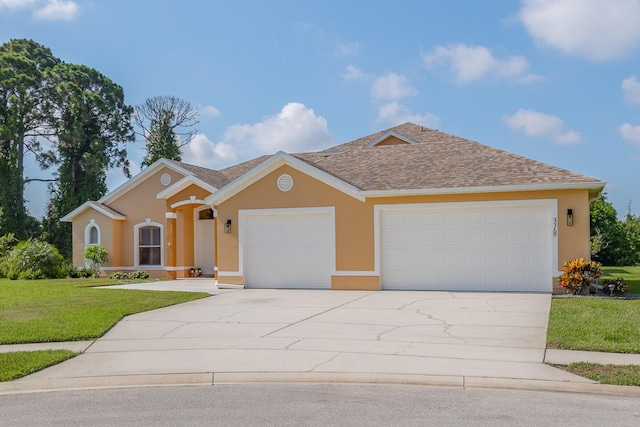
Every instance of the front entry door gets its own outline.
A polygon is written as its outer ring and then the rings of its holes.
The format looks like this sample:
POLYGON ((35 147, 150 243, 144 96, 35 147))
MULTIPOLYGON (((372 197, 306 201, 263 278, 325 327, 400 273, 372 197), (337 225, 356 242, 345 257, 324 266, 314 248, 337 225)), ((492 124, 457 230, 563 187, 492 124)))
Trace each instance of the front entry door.
POLYGON ((195 248, 195 265, 201 268, 204 275, 214 275, 215 255, 215 222, 213 218, 208 218, 208 215, 199 215, 196 212, 194 230, 195 234, 194 238, 195 248))

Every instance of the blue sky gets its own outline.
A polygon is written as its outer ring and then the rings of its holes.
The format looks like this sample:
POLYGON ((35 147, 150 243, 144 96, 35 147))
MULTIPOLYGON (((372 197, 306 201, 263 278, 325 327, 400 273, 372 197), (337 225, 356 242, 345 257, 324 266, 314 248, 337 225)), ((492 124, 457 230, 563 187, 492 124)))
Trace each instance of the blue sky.
MULTIPOLYGON (((266 153, 310 151, 345 142, 407 121, 411 121, 606 181, 606 192, 621 216, 626 213, 630 199, 632 214, 640 213, 640 0, 537 0, 509 1, 451 0, 444 1, 310 0, 231 1, 95 0, 0 0, 0 44, 14 38, 30 38, 48 47, 62 60, 92 66, 125 88, 126 101, 133 106, 155 95, 173 95, 187 100, 200 110, 199 134, 184 152, 183 161, 217 169, 266 153)), ((41 217, 48 195, 45 184, 33 183, 27 193, 31 213, 41 217)), ((134 172, 138 171, 144 145, 140 140, 127 148, 134 172)), ((49 176, 30 160, 26 174, 32 177, 49 176)), ((125 179, 119 171, 108 174, 111 190, 125 179)))

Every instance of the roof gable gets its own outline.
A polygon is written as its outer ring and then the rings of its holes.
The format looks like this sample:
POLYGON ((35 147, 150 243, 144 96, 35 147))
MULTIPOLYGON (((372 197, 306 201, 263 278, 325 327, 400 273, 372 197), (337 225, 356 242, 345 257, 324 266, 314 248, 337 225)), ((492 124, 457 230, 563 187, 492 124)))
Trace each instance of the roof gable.
POLYGON ((102 203, 92 201, 88 201, 83 204, 68 214, 61 218, 61 221, 66 222, 72 222, 75 217, 81 213, 89 209, 92 209, 104 215, 113 220, 126 220, 126 216, 112 208, 102 203))
POLYGON ((287 165, 359 200, 364 202, 364 198, 360 193, 360 189, 310 164, 284 152, 280 151, 262 163, 228 184, 207 198, 205 202, 212 205, 217 205, 227 200, 283 165, 287 165))
POLYGON ((205 182, 194 176, 187 176, 174 184, 157 194, 157 199, 168 199, 185 189, 192 185, 198 186, 210 193, 214 193, 217 189, 215 186, 210 185, 205 182))
POLYGON ((369 143, 367 147, 385 146, 394 145, 402 145, 407 144, 411 145, 418 144, 415 141, 403 135, 401 135, 393 131, 389 131, 378 138, 369 143))
POLYGON ((168 168, 185 176, 193 175, 192 172, 172 161, 165 159, 160 159, 112 191, 108 193, 99 200, 99 202, 107 204, 111 203, 119 198, 149 178, 164 167, 168 168))

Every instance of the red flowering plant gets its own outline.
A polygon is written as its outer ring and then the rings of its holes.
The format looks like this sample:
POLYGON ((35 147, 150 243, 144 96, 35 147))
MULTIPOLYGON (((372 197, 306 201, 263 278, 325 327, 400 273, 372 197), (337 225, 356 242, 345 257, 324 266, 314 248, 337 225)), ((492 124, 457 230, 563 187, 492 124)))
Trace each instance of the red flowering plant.
POLYGON ((583 258, 578 258, 571 261, 565 262, 562 269, 563 273, 559 278, 559 284, 575 295, 581 294, 588 289, 590 283, 600 278, 602 274, 601 266, 602 265, 594 261, 588 261, 583 258))

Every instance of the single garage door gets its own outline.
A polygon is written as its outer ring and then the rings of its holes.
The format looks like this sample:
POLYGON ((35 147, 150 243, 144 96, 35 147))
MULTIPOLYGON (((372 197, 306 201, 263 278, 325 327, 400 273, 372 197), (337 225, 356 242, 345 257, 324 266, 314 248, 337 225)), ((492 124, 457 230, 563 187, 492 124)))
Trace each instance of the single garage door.
POLYGON ((494 291, 551 292, 552 240, 553 230, 551 208, 548 204, 536 205, 512 202, 495 206, 478 204, 448 204, 444 207, 434 205, 420 205, 415 208, 380 210, 380 249, 381 279, 383 289, 473 290, 494 291))
POLYGON ((248 213, 244 215, 244 283, 247 288, 304 288, 331 289, 331 274, 334 256, 334 229, 330 211, 317 212, 269 213, 254 214, 248 213))

